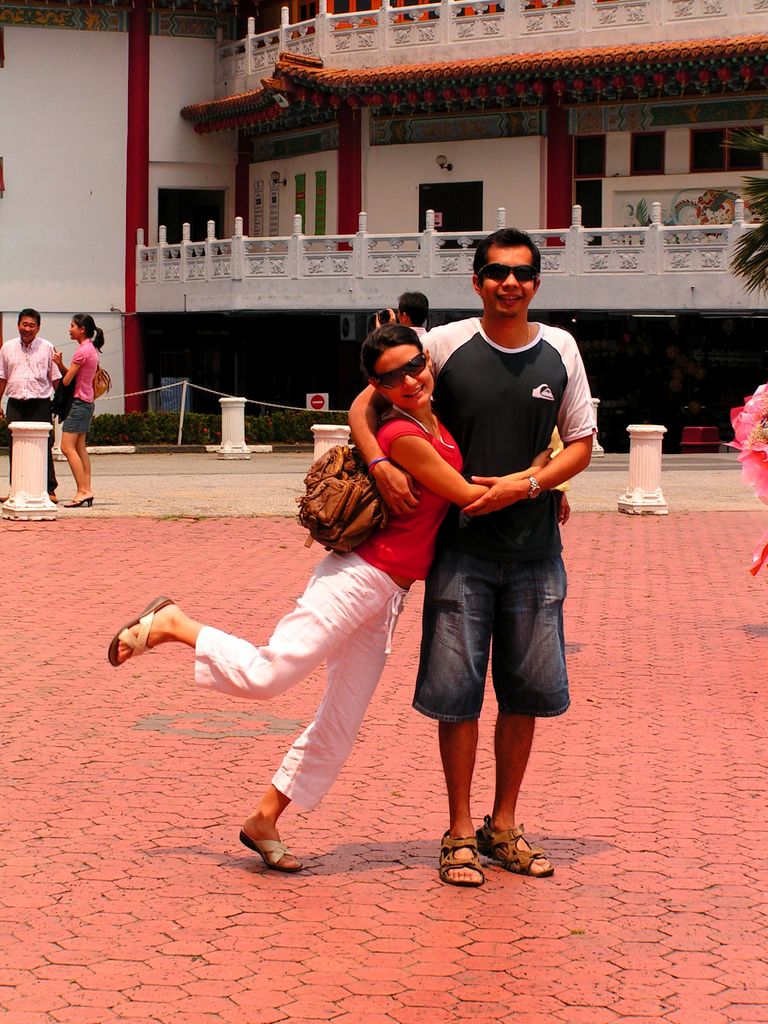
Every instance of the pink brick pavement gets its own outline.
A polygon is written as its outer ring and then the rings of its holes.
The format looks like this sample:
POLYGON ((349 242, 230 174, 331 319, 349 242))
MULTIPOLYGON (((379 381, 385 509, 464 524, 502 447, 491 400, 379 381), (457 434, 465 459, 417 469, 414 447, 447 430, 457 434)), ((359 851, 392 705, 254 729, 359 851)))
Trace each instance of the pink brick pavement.
MULTIPOLYGON (((310 867, 297 877, 269 872, 236 841, 239 824, 322 691, 322 672, 279 701, 259 705, 197 692, 191 682, 191 651, 169 648, 115 671, 106 663, 105 647, 116 625, 162 591, 208 621, 259 640, 297 594, 321 551, 302 547, 303 534, 290 520, 92 520, 0 525, 4 566, 0 862, 0 1024, 104 1024, 111 1021, 246 1024, 422 1024, 470 1021, 524 1024, 718 1024, 768 1021, 768 851, 765 671, 768 630, 765 574, 753 580, 744 569, 764 524, 761 512, 675 514, 662 518, 577 513, 566 529, 570 592, 566 615, 574 705, 568 714, 539 728, 520 815, 557 864, 554 879, 530 881, 491 867, 483 890, 442 887, 436 873, 437 840, 447 823, 434 725, 409 708, 418 648, 420 587, 401 618, 396 647, 351 760, 327 801, 311 814, 286 814, 284 833, 310 867)), ((479 818, 491 806, 491 707, 482 719, 475 806, 479 818)))

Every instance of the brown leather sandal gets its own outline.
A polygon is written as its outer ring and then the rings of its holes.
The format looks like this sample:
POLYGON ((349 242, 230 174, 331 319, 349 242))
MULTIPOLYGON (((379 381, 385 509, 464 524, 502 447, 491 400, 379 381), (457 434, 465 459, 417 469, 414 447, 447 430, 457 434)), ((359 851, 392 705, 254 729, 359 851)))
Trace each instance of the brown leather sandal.
POLYGON ((171 598, 161 596, 156 598, 138 615, 125 624, 113 637, 108 648, 108 659, 111 665, 118 667, 131 658, 139 656, 149 650, 147 643, 155 613, 165 607, 174 603, 171 598), (129 648, 130 652, 122 662, 118 660, 119 645, 121 641, 129 648), (130 631, 140 625, 139 633, 135 636, 130 631))
POLYGON ((531 847, 523 833, 524 825, 516 826, 511 829, 498 831, 493 830, 490 816, 486 816, 482 827, 476 831, 477 844, 479 853, 487 857, 493 862, 510 872, 538 878, 551 876, 554 872, 554 867, 550 866, 549 870, 538 872, 530 870, 536 861, 544 861, 548 859, 543 849, 531 847), (521 838, 526 845, 521 850, 517 844, 521 838))
POLYGON ((289 873, 295 873, 302 870, 304 866, 302 862, 296 858, 297 863, 290 867, 282 864, 283 858, 287 855, 292 857, 294 856, 280 840, 254 839, 241 830, 239 837, 241 843, 259 855, 268 869, 289 873))
POLYGON ((485 876, 478 855, 478 844, 475 836, 460 838, 453 837, 446 831, 441 841, 439 868, 440 880, 446 884, 464 887, 478 887, 484 884, 485 876), (476 880, 466 880, 453 878, 449 872, 461 869, 468 869, 476 873, 476 880), (467 848, 473 852, 472 858, 468 860, 456 860, 456 850, 467 848))

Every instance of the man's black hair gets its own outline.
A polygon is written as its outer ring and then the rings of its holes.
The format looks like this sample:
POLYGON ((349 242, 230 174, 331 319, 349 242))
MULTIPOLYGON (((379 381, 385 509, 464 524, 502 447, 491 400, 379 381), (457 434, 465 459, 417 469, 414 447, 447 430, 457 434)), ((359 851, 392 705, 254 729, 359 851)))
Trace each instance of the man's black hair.
POLYGON ((25 308, 20 311, 17 320, 17 327, 23 318, 31 318, 35 320, 39 328, 41 324, 41 315, 37 310, 30 308, 25 308))
POLYGON ((429 302, 427 296, 420 292, 415 291, 403 293, 399 298, 398 303, 398 311, 406 313, 414 326, 423 327, 426 322, 429 311, 429 302))
POLYGON ((536 244, 528 233, 514 228, 504 228, 496 231, 485 238, 479 243, 476 249, 473 264, 473 270, 475 274, 488 263, 488 251, 492 247, 508 248, 522 246, 529 248, 532 257, 531 264, 534 268, 538 277, 541 270, 541 254, 536 244))

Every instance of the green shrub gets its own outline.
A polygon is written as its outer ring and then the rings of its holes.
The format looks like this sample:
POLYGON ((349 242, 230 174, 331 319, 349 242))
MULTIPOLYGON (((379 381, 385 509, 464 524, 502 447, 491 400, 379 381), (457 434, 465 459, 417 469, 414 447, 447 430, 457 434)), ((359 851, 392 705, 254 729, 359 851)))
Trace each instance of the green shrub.
MULTIPOLYGON (((167 412, 134 412, 126 414, 102 414, 94 417, 87 436, 88 445, 118 445, 177 444, 179 413, 167 412)), ((260 416, 245 416, 245 434, 247 444, 294 443, 312 443, 311 425, 321 423, 346 425, 347 418, 345 413, 319 413, 301 410, 277 410, 260 416)), ((221 418, 219 414, 187 413, 184 419, 182 444, 217 445, 221 440, 221 418)), ((0 423, 0 447, 7 447, 8 441, 7 423, 4 418, 0 423)))
MULTIPOLYGON (((179 416, 175 412, 134 412, 126 414, 102 414, 94 417, 87 438, 89 445, 177 444, 179 416)), ((318 423, 346 424, 348 418, 342 413, 318 413, 301 410, 277 410, 261 416, 245 416, 245 435, 247 444, 292 443, 312 443, 311 426, 318 423)), ((215 445, 221 442, 221 418, 218 414, 187 413, 184 419, 182 443, 187 444, 215 445)))

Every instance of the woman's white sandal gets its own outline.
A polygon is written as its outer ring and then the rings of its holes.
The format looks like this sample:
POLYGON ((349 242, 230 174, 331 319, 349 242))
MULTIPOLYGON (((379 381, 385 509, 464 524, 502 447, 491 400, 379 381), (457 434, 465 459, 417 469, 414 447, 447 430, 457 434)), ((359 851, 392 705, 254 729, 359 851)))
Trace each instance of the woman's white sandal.
POLYGON ((296 865, 290 867, 282 865, 282 860, 286 855, 294 857, 280 840, 258 839, 253 839, 242 829, 239 838, 242 844, 258 854, 262 859, 265 865, 270 869, 288 873, 294 873, 303 869, 303 863, 297 860, 296 865))
POLYGON ((145 653, 149 636, 155 613, 165 607, 175 603, 171 598, 161 596, 156 598, 136 617, 124 625, 113 637, 108 648, 108 660, 114 667, 118 667, 126 661, 145 653), (121 642, 130 649, 130 654, 122 662, 118 660, 118 650, 121 642), (140 627, 138 635, 134 635, 131 631, 138 625, 140 627))

